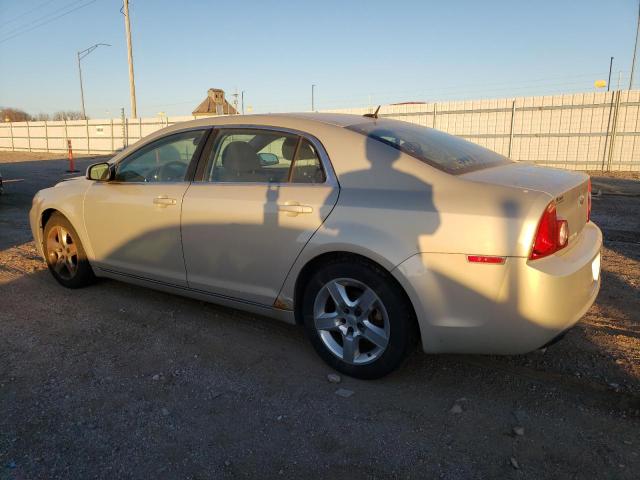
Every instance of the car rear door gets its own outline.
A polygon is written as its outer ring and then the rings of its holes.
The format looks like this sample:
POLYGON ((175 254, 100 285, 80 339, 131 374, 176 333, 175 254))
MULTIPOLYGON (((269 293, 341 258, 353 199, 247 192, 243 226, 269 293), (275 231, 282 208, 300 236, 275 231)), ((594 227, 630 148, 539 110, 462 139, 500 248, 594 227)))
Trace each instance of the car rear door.
POLYGON ((84 203, 84 215, 87 232, 95 258, 93 262, 97 267, 115 273, 133 276, 173 285, 186 286, 186 277, 180 231, 180 221, 183 196, 187 190, 198 157, 209 131, 205 129, 195 129, 166 136, 138 149, 120 161, 115 167, 115 179, 107 182, 94 182, 86 192, 84 203))
POLYGON ((326 218, 337 201, 339 188, 325 151, 316 139, 299 133, 274 129, 223 127, 218 130, 215 140, 211 141, 209 151, 203 155, 198 177, 185 194, 182 215, 182 237, 189 288, 264 305, 273 304, 290 268, 303 247, 326 218))

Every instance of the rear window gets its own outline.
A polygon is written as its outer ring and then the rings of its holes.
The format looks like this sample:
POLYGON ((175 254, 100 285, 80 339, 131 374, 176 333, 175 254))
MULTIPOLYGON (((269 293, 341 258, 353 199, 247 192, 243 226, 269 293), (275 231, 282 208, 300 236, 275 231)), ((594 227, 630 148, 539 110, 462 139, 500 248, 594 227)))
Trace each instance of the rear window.
POLYGON ((512 163, 509 159, 495 152, 460 138, 434 129, 405 122, 383 119, 374 121, 351 125, 346 127, 367 137, 386 144, 435 167, 453 174, 460 174, 501 164, 512 163))

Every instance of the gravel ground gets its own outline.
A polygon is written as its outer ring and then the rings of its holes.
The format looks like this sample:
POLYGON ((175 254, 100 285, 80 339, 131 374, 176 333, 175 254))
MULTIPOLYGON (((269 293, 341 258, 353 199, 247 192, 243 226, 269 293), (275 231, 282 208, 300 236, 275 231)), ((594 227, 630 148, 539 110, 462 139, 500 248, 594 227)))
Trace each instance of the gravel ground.
MULTIPOLYGON (((511 357, 414 354, 401 370, 381 380, 368 382, 342 377, 340 385, 327 381, 331 371, 317 358, 299 328, 217 306, 107 280, 83 290, 64 290, 51 278, 31 241, 26 215, 34 192, 65 177, 66 162, 43 155, 0 152, 0 170, 7 181, 0 203, 0 479, 53 478, 178 478, 275 477, 522 478, 637 478, 640 467, 640 180, 632 174, 594 178, 594 220, 604 229, 606 244, 603 253, 603 288, 595 305, 562 341, 542 351, 511 357)), ((95 159, 79 159, 81 171, 95 159)))

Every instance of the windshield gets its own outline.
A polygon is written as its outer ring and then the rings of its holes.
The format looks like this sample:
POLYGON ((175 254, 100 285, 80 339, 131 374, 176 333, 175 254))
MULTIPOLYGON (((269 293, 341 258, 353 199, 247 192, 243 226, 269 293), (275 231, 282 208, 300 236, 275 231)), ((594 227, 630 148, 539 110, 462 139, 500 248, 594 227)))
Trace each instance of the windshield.
POLYGON ((433 166, 452 174, 459 174, 501 164, 512 163, 509 159, 495 152, 455 136, 434 129, 400 121, 379 119, 373 122, 367 122, 348 126, 347 128, 397 149, 433 166))

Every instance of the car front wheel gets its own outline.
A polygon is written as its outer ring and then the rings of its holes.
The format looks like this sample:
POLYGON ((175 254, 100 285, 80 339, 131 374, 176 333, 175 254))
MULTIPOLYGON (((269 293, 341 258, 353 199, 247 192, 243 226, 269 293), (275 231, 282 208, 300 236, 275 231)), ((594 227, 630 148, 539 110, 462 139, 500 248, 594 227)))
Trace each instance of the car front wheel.
POLYGON ((307 285, 303 299, 303 318, 306 332, 317 352, 331 366, 342 373, 359 378, 371 379, 382 377, 397 368, 411 351, 417 336, 413 312, 404 293, 389 273, 374 265, 358 259, 333 261, 314 273, 307 285))
POLYGON ((48 267, 51 273, 60 284, 68 288, 79 288, 90 284, 94 281, 95 277, 76 231, 67 219, 59 213, 53 213, 47 222, 44 229, 44 250, 48 267))

